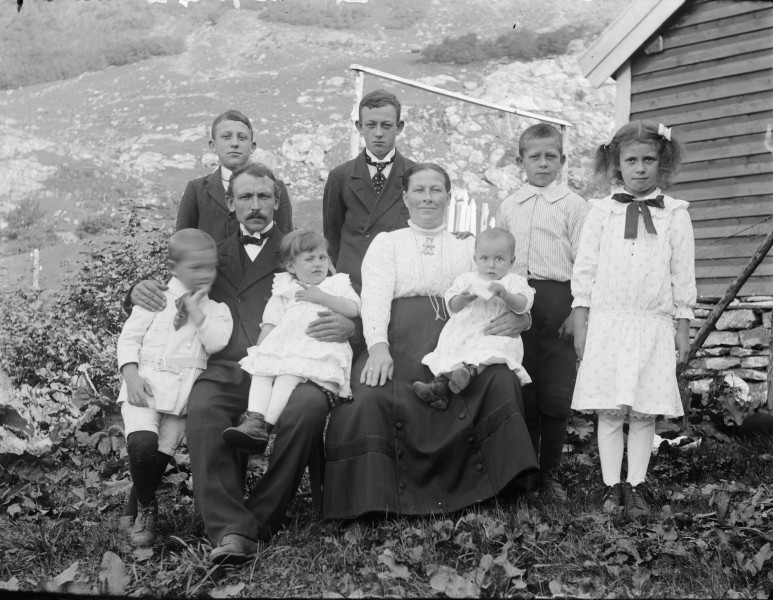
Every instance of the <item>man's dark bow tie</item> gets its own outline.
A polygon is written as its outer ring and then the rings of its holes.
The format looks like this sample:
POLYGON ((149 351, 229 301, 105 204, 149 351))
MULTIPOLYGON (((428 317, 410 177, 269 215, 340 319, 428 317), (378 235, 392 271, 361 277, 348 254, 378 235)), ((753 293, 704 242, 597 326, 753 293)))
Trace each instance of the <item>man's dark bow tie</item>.
POLYGON ((386 181, 386 177, 382 174, 386 167, 394 162, 396 154, 394 154, 390 160, 381 162, 374 162, 366 152, 365 155, 365 159, 367 164, 375 167, 377 171, 372 178, 372 183, 377 194, 380 195, 386 181))
POLYGON ((262 246, 266 240, 270 237, 270 231, 263 234, 259 238, 250 235, 240 234, 240 240, 243 245, 253 244, 258 246, 262 246))
POLYGON ((651 234, 658 235, 654 225, 649 207, 664 208, 663 194, 643 201, 637 201, 632 195, 625 193, 617 193, 612 196, 612 199, 623 204, 627 204, 624 239, 636 239, 638 234, 638 215, 640 211, 643 218, 646 231, 651 234))

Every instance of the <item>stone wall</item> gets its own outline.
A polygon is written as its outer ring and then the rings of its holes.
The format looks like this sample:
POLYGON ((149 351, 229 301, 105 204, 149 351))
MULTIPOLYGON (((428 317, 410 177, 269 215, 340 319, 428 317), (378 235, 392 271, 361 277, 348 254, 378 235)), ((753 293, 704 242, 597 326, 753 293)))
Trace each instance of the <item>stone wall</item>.
MULTIPOLYGON (((768 379, 768 367, 770 359, 771 320, 773 316, 773 296, 736 298, 717 321, 715 328, 709 335, 684 374, 694 394, 707 394, 712 379, 719 375, 730 375, 745 382, 748 386, 748 401, 761 407, 766 403, 768 379)), ((695 336, 713 309, 715 304, 701 302, 695 309, 695 318, 691 323, 691 339, 695 336)))

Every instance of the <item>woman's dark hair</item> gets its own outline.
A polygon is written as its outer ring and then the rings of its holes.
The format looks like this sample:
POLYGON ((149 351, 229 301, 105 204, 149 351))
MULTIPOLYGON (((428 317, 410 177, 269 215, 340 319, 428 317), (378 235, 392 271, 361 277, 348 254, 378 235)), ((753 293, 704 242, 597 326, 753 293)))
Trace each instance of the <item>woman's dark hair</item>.
POLYGON ((403 174, 402 181, 403 191, 407 193, 411 177, 418 172, 430 170, 440 173, 443 176, 447 193, 451 191, 451 182, 448 173, 440 166, 434 163, 418 163, 408 168, 403 174))
POLYGON ((659 155, 659 173, 658 186, 667 189, 677 172, 682 159, 683 150, 680 143, 671 136, 670 140, 660 133, 661 127, 649 121, 634 121, 625 125, 618 130, 610 141, 599 146, 596 151, 594 163, 594 173, 599 179, 610 182, 614 185, 623 185, 623 181, 619 166, 621 147, 634 143, 652 144, 657 150, 659 155))
POLYGON ((280 244, 279 251, 279 265, 285 268, 298 256, 306 252, 311 252, 318 248, 322 247, 327 251, 328 249, 326 240, 321 233, 311 230, 295 230, 284 236, 280 244))

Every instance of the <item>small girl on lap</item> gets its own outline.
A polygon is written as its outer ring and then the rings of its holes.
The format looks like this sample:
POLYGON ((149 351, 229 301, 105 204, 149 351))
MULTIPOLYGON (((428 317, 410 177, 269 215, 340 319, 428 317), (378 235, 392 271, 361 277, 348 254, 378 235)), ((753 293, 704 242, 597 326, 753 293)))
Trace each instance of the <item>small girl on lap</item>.
POLYGON ((444 295, 451 317, 441 333, 435 350, 424 356, 422 363, 428 366, 436 378, 430 383, 417 381, 413 385, 415 394, 425 403, 442 410, 447 409, 449 391, 458 394, 468 386, 472 378, 488 365, 506 363, 518 376, 521 384, 530 383, 531 379, 521 364, 524 351, 520 337, 485 335, 482 330, 489 322, 510 310, 518 314, 526 313, 532 306, 534 294, 526 279, 509 271, 514 262, 515 239, 509 231, 497 227, 480 232, 475 245, 475 259, 477 270, 460 275, 444 295))
POLYGON ((680 149, 669 128, 642 120, 623 125, 610 142, 597 148, 595 172, 620 188, 604 199, 590 201, 592 207, 583 227, 572 279, 575 314, 575 347, 580 364, 571 408, 598 412, 598 443, 603 480, 606 487, 605 504, 623 506, 626 517, 633 519, 645 517, 651 512, 640 487, 645 480, 655 432, 656 416, 661 415, 672 418, 684 415, 676 378, 677 359, 685 362, 689 351, 689 324, 696 299, 693 234, 687 203, 662 194, 680 163, 680 149), (621 484, 621 470, 625 443, 623 427, 626 417, 630 420, 627 444, 627 481, 621 484))
POLYGON ((338 274, 328 277, 329 261, 324 236, 312 231, 297 230, 284 237, 280 246, 280 260, 287 272, 277 274, 274 279, 272 295, 265 308, 257 345, 248 349, 248 355, 240 361, 241 367, 252 375, 247 412, 242 423, 223 432, 223 439, 230 445, 249 452, 262 452, 268 443, 270 427, 276 423, 292 392, 299 383, 309 380, 333 395, 345 398, 351 398, 350 382, 352 351, 347 342, 322 342, 307 335, 306 330, 310 322, 318 318, 318 311, 329 309, 352 319, 359 316, 361 302, 351 285, 347 274, 338 274))

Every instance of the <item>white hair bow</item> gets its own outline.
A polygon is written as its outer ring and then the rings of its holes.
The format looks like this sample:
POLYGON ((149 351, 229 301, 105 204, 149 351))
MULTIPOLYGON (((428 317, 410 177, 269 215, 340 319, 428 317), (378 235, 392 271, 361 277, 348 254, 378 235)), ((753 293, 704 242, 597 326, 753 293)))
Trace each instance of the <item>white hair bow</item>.
POLYGON ((667 127, 663 123, 659 123, 658 128, 657 134, 669 141, 671 141, 671 128, 667 127))

